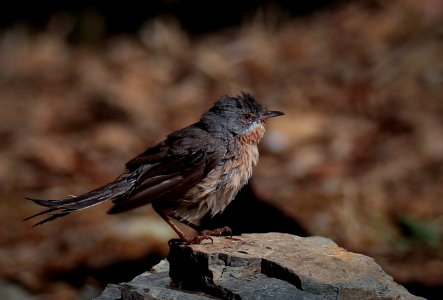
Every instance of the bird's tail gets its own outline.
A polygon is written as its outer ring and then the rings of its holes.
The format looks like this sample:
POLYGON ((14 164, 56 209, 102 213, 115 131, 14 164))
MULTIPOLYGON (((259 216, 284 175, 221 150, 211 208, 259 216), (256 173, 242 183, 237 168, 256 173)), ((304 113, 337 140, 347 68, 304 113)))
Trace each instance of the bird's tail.
POLYGON ((94 206, 103 202, 120 198, 127 197, 134 187, 135 185, 136 179, 131 177, 121 177, 108 184, 79 196, 58 200, 46 200, 27 198, 26 199, 30 200, 39 205, 47 207, 50 209, 42 211, 23 220, 25 221, 41 215, 50 215, 50 216, 35 224, 34 227, 67 215, 73 212, 94 206))

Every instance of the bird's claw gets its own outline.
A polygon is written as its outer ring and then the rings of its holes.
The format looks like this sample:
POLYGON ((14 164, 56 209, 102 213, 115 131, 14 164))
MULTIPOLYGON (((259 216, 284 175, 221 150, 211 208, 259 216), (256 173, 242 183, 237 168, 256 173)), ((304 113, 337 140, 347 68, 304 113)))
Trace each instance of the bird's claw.
MULTIPOLYGON (((180 240, 182 244, 188 245, 197 244, 201 244, 202 241, 206 240, 210 240, 212 245, 213 243, 213 238, 210 236, 219 236, 225 233, 229 233, 231 239, 232 237, 232 230, 227 226, 225 226, 225 227, 217 229, 211 230, 205 230, 201 232, 201 235, 190 238, 185 236, 181 236, 180 240)), ((178 240, 172 240, 168 243, 174 243, 178 240)))
POLYGON ((212 230, 206 230, 202 231, 202 235, 205 236, 220 236, 224 234, 225 233, 229 233, 229 234, 232 239, 232 231, 228 226, 224 226, 224 227, 212 230))
POLYGON ((213 244, 213 240, 209 235, 203 234, 202 235, 193 237, 194 238, 185 238, 187 239, 182 242, 187 245, 195 244, 199 244, 203 241, 206 240, 210 240, 211 242, 211 244, 213 244))

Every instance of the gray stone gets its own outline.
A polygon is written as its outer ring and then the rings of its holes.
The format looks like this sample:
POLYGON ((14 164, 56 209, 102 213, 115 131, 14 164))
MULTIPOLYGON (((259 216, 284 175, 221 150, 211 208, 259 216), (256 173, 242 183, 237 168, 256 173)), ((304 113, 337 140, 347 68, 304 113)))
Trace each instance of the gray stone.
POLYGON ((403 287, 394 282, 391 276, 387 275, 373 259, 360 254, 349 252, 339 247, 329 239, 318 237, 303 238, 287 234, 277 233, 268 233, 264 234, 245 234, 235 238, 213 237, 214 242, 197 245, 183 245, 171 243, 168 261, 163 261, 151 271, 144 273, 128 283, 108 286, 98 300, 125 299, 212 299, 216 298, 227 299, 422 299, 411 294, 403 287))
POLYGON ((1 279, 0 280, 0 299, 13 299, 30 300, 35 299, 35 297, 28 293, 24 288, 20 286, 1 279))

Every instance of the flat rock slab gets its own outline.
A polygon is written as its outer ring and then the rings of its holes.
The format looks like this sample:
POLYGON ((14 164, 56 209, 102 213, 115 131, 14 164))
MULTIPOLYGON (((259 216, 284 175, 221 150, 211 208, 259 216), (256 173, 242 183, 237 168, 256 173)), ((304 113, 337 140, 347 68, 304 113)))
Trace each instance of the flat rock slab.
POLYGON ((214 242, 197 245, 183 245, 172 243, 168 257, 169 267, 166 261, 161 262, 153 271, 144 273, 129 283, 108 286, 101 296, 95 299, 105 300, 114 299, 283 299, 424 299, 411 294, 403 287, 393 281, 372 258, 347 251, 328 239, 320 237, 312 237, 304 238, 292 235, 279 233, 267 233, 265 234, 245 234, 235 238, 213 237, 214 242))

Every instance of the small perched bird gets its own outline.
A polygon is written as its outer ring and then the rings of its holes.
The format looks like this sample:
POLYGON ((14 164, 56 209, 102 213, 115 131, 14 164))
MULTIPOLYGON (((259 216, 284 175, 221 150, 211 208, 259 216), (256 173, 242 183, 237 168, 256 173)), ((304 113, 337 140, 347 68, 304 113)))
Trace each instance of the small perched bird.
POLYGON ((51 215, 33 226, 39 225, 106 201, 112 201, 114 205, 108 213, 113 214, 122 212, 151 203, 154 209, 171 227, 183 242, 188 244, 199 243, 203 240, 230 230, 226 227, 211 231, 202 231, 199 225, 200 220, 208 214, 212 216, 222 212, 233 199, 237 193, 248 181, 252 174, 252 168, 258 162, 259 154, 257 146, 265 132, 265 123, 267 119, 285 114, 279 111, 266 111, 248 92, 236 97, 223 96, 207 111, 202 115, 199 121, 189 126, 169 134, 165 140, 126 163, 126 171, 112 182, 79 196, 60 200, 45 200, 26 198, 38 204, 50 208, 25 219, 47 214, 51 215), (200 232, 200 236, 188 237, 173 223, 172 218, 200 232))

